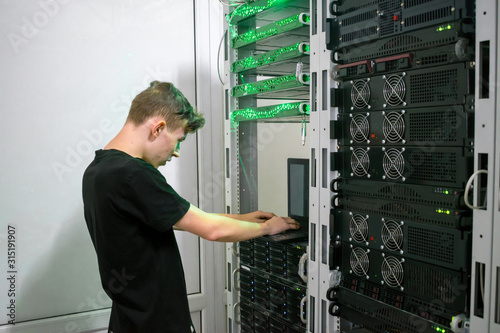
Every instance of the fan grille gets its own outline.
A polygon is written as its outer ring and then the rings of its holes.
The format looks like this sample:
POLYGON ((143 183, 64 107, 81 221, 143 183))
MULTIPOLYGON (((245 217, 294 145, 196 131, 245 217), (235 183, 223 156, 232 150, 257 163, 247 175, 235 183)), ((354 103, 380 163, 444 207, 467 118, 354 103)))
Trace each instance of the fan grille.
POLYGON ((400 224, 393 220, 384 221, 382 228, 381 234, 384 245, 386 249, 393 251, 397 251, 402 249, 404 236, 403 237, 403 232, 400 224))
POLYGON ((350 224, 350 232, 352 239, 356 241, 357 242, 365 242, 367 241, 368 233, 368 223, 366 218, 359 214, 356 214, 351 217, 350 224))
POLYGON ((357 176, 366 176, 368 173, 370 162, 369 156, 367 150, 361 148, 357 148, 352 152, 351 159, 351 167, 353 171, 353 174, 357 176))
POLYGON ((403 140, 403 136, 405 131, 405 124, 402 113, 395 112, 391 112, 384 115, 383 128, 383 133, 387 141, 391 143, 399 142, 403 140))
POLYGON ((362 115, 363 114, 358 114, 354 116, 353 116, 351 120, 350 127, 350 131, 352 139, 357 143, 365 142, 368 141, 369 131, 370 128, 368 120, 368 116, 362 115))
POLYGON ((358 80, 353 83, 351 90, 351 97, 352 103, 354 107, 359 109, 367 107, 370 99, 371 93, 368 80, 358 80))
POLYGON ((405 94, 406 92, 406 88, 403 76, 395 75, 390 75, 386 80, 384 85, 383 92, 384 98, 387 104, 391 106, 396 106, 404 103, 405 94))
POLYGON ((392 287, 402 287, 404 272, 402 264, 398 259, 392 256, 384 257, 383 260, 381 269, 384 282, 388 285, 392 287))
POLYGON ((368 253, 364 250, 360 248, 355 248, 351 250, 350 261, 351 268, 354 273, 359 276, 364 276, 368 275, 369 265, 369 260, 368 253))
POLYGON ((383 167, 386 177, 391 179, 395 179, 402 178, 404 170, 405 165, 405 161, 401 152, 396 149, 392 148, 384 151, 383 163, 383 167))

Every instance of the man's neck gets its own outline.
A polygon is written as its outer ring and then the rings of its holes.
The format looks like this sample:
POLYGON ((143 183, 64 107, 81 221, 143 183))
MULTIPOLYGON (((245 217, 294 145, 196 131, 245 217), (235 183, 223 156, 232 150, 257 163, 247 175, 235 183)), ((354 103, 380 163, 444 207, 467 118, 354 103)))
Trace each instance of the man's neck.
POLYGON ((122 151, 134 157, 143 158, 144 153, 143 152, 144 150, 140 139, 144 134, 140 133, 144 130, 139 127, 127 122, 120 131, 104 148, 105 150, 109 149, 113 149, 122 151))

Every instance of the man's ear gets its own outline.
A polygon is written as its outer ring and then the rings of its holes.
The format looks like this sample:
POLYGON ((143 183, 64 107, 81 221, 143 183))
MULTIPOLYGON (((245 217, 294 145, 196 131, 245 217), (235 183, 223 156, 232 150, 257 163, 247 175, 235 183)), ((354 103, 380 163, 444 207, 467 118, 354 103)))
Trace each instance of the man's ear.
POLYGON ((155 138, 159 136, 162 131, 166 129, 166 123, 164 120, 161 120, 154 122, 151 127, 151 133, 155 138))

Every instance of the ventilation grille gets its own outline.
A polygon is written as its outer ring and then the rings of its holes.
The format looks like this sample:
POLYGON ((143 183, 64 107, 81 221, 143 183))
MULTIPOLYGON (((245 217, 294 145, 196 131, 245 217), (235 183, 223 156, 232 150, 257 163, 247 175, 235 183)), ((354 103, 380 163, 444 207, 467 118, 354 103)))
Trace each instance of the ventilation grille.
POLYGON ((358 39, 363 38, 375 36, 377 35, 377 27, 375 26, 374 26, 362 29, 352 32, 344 34, 342 34, 342 42, 345 43, 358 39))
POLYGON ((408 272, 407 279, 405 283, 406 291, 424 295, 430 299, 434 299, 439 300, 447 304, 453 303, 457 297, 456 292, 461 290, 466 287, 462 285, 459 279, 459 272, 453 273, 442 270, 433 269, 432 266, 427 266, 407 265, 406 268, 408 272))
POLYGON ((416 321, 411 322, 400 310, 387 307, 377 309, 377 310, 373 317, 375 317, 382 320, 388 324, 378 325, 369 329, 375 329, 379 333, 399 333, 403 332, 408 333, 420 333, 421 329, 416 325, 416 321))
POLYGON ((405 167, 405 161, 402 152, 396 149, 392 148, 387 150, 384 150, 383 165, 384 172, 386 177, 390 179, 404 179, 403 175, 405 167))
POLYGON ((344 14, 348 14, 368 7, 377 6, 379 1, 380 0, 374 0, 376 1, 367 2, 361 5, 358 5, 354 7, 349 8, 345 10, 342 7, 341 12, 344 14))
POLYGON ((395 257, 391 256, 383 258, 381 270, 384 282, 391 287, 397 287, 402 288, 402 285, 404 276, 403 263, 395 257))
POLYGON ((405 20, 405 26, 408 27, 425 23, 432 21, 439 20, 449 17, 453 14, 452 7, 448 5, 448 7, 441 8, 431 11, 408 17, 405 20))
POLYGON ((425 223, 443 227, 454 228, 456 227, 454 221, 440 219, 438 218, 431 218, 420 215, 418 210, 404 203, 396 202, 388 203, 376 208, 369 208, 363 202, 349 201, 343 201, 343 208, 347 210, 354 210, 363 212, 369 214, 374 214, 390 216, 390 217, 403 220, 410 219, 415 222, 425 223))
POLYGON ((385 249, 393 251, 398 251, 402 250, 403 246, 403 241, 404 237, 402 228, 401 224, 393 220, 388 220, 383 223, 381 234, 382 239, 385 249))
POLYGON ((382 205, 380 208, 380 211, 386 214, 380 214, 382 215, 389 214, 394 217, 404 219, 408 217, 409 216, 414 216, 419 215, 417 210, 409 205, 402 203, 393 202, 382 205))
POLYGON ((400 48, 406 48, 413 45, 418 45, 424 41, 420 38, 415 36, 404 35, 403 35, 392 38, 384 44, 382 46, 379 51, 392 50, 400 48))
POLYGON ((393 16, 398 14, 401 9, 401 2, 397 1, 380 1, 379 6, 380 12, 385 14, 380 16, 380 36, 384 36, 392 34, 399 30, 395 30, 400 26, 399 21, 394 21, 393 16))
POLYGON ((352 138, 354 142, 358 143, 367 142, 369 138, 370 125, 369 124, 367 115, 357 114, 352 117, 350 125, 350 133, 352 138))
POLYGON ((423 66, 437 64, 447 64, 448 62, 448 56, 446 55, 436 55, 432 56, 429 56, 420 58, 420 64, 423 66))
POLYGON ((347 75, 345 76, 354 76, 358 74, 358 70, 356 66, 351 66, 353 67, 348 67, 344 69, 347 71, 347 75))
POLYGON ((396 106, 404 103, 404 100, 406 92, 406 88, 403 75, 392 75, 387 77, 384 84, 383 93, 385 101, 388 105, 392 106, 396 106))
POLYGON ((369 265, 369 261, 368 252, 358 247, 359 248, 353 248, 351 252, 350 258, 350 262, 351 268, 354 273, 359 276, 364 276, 368 275, 369 265))
POLYGON ((352 81, 351 96, 351 100, 354 107, 358 109, 368 107, 371 94, 369 84, 369 80, 358 80, 353 82, 352 81))
POLYGON ((395 71, 399 70, 399 61, 397 60, 393 60, 395 61, 389 61, 385 62, 385 70, 383 71, 388 72, 395 71))
POLYGON ((405 130, 405 125, 403 117, 403 113, 395 112, 391 112, 387 114, 384 114, 383 129, 384 136, 386 140, 390 143, 402 142, 405 130))
POLYGON ((411 103, 448 102, 452 103, 458 99, 458 84, 457 69, 450 69, 448 70, 443 70, 412 75, 410 79, 410 85, 412 88, 412 92, 410 100, 411 103))
POLYGON ((344 27, 361 22, 365 22, 366 21, 377 17, 377 10, 371 10, 359 14, 354 16, 348 17, 341 20, 341 26, 344 27))
POLYGON ((364 190, 343 189, 343 193, 347 196, 369 196, 369 197, 382 199, 394 201, 402 201, 414 203, 419 204, 437 206, 445 208, 455 208, 456 206, 454 201, 437 200, 427 197, 421 197, 417 192, 413 190, 408 186, 400 184, 392 184, 382 188, 376 192, 371 191, 368 189, 364 190))
POLYGON ((453 234, 429 230, 424 228, 413 227, 409 226, 408 229, 408 244, 407 248, 408 254, 412 254, 439 261, 450 264, 453 264, 454 260, 454 251, 455 237, 453 234))
POLYGON ((379 193, 387 194, 391 195, 391 198, 398 198, 396 197, 402 198, 406 200, 408 200, 408 198, 420 199, 421 196, 414 190, 406 186, 398 184, 393 184, 380 188, 379 193))
POLYGON ((368 174, 370 165, 370 161, 368 153, 368 150, 362 149, 363 148, 358 148, 354 150, 353 151, 351 157, 351 166, 353 174, 360 177, 369 175, 368 174))
POLYGON ((409 120, 412 125, 409 129, 409 140, 414 141, 427 142, 431 141, 440 142, 455 142, 457 139, 457 116, 455 111, 451 110, 442 110, 444 111, 428 112, 420 112, 422 113, 414 112, 409 115, 409 120))
POLYGON ((457 38, 453 37, 443 38, 438 40, 428 41, 424 41, 419 37, 405 34, 396 36, 390 39, 378 48, 378 50, 371 52, 363 50, 363 46, 358 46, 358 48, 353 51, 346 54, 339 53, 339 57, 346 63, 350 63, 359 61, 363 61, 370 58, 379 58, 385 56, 409 51, 407 49, 417 49, 430 48, 456 42, 457 38), (361 48, 362 52, 358 52, 361 48))
POLYGON ((359 214, 354 214, 356 215, 351 216, 350 225, 350 233, 353 240, 359 243, 363 242, 367 242, 368 234, 368 223, 367 218, 366 218, 359 214))
POLYGON ((455 153, 432 152, 432 154, 417 150, 414 150, 410 156, 409 162, 412 167, 411 175, 412 180, 429 181, 438 181, 444 183, 456 184, 457 158, 455 153))
POLYGON ((403 332, 408 333, 421 333, 421 330, 408 320, 408 317, 401 310, 384 305, 374 301, 373 306, 368 307, 350 295, 346 295, 342 300, 342 304, 347 308, 353 309, 357 312, 344 311, 341 316, 350 322, 359 322, 360 318, 360 313, 369 318, 363 321, 363 327, 374 333, 399 333, 403 332), (373 317, 377 318, 379 320, 372 320, 373 317), (385 324, 380 324, 381 320, 385 324))
POLYGON ((404 5, 406 9, 416 6, 417 6, 429 3, 430 2, 434 2, 437 0, 406 0, 404 5))

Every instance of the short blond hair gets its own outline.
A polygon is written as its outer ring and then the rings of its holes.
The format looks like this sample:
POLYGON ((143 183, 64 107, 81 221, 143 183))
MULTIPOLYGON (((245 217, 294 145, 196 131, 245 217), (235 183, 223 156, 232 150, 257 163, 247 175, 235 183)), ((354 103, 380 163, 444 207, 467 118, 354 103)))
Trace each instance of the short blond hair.
POLYGON ((127 118, 127 122, 131 122, 137 125, 143 124, 148 119, 152 117, 159 116, 163 117, 169 130, 175 130, 186 124, 184 128, 187 132, 193 132, 202 127, 205 123, 203 116, 194 109, 186 98, 172 83, 166 82, 153 81, 148 88, 143 91, 136 96, 133 101, 127 118))

